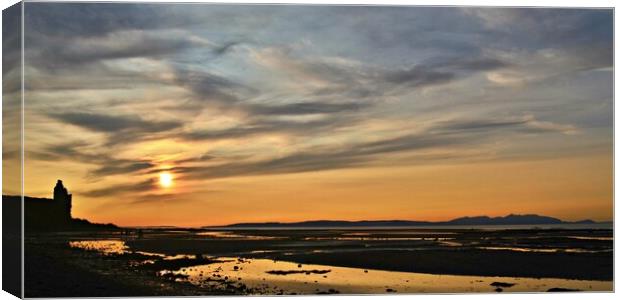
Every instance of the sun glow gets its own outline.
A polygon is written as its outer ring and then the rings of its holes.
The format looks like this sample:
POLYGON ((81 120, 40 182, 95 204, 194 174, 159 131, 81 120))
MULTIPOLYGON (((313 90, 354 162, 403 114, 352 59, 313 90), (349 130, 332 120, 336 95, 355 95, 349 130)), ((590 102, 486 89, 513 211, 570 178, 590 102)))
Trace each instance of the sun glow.
POLYGON ((162 172, 164 173, 160 173, 159 178, 159 182, 162 187, 167 188, 172 186, 173 182, 173 178, 171 174, 167 172, 162 172))

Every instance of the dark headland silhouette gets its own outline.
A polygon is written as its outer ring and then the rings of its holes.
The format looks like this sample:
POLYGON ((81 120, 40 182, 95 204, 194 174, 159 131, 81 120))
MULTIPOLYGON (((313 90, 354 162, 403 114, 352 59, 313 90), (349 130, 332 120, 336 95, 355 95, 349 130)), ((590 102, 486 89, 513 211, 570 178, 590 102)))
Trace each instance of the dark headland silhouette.
MULTIPOLYGON (((58 180, 53 191, 53 199, 46 198, 24 197, 24 227, 26 231, 47 231, 70 230, 83 230, 114 229, 118 227, 111 224, 100 224, 92 223, 84 219, 73 218, 71 214, 72 204, 72 196, 64 186, 62 180, 58 180)), ((18 224, 21 197, 3 195, 3 210, 17 212, 9 215, 4 214, 2 218, 10 218, 15 219, 14 222, 6 222, 9 224, 18 224)))
POLYGON ((238 223, 220 227, 233 228, 297 227, 299 228, 308 227, 397 227, 420 226, 447 226, 470 225, 544 225, 567 224, 596 224, 596 222, 587 219, 575 222, 570 222, 551 217, 532 214, 519 215, 517 214, 510 214, 503 217, 491 217, 485 216, 467 217, 463 217, 447 221, 434 222, 428 221, 392 220, 375 220, 353 221, 331 220, 321 220, 285 223, 276 222, 254 223, 238 223))

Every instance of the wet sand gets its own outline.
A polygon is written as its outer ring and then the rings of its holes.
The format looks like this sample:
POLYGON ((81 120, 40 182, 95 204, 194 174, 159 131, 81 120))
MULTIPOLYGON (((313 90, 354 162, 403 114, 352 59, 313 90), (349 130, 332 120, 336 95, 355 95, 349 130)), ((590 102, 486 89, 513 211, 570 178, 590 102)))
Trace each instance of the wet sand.
POLYGON ((417 293, 454 293, 477 292, 487 293, 492 292, 545 292, 552 288, 595 291, 608 290, 610 283, 606 281, 551 279, 544 279, 517 277, 469 276, 426 274, 422 273, 385 271, 379 270, 302 264, 264 259, 245 259, 223 258, 221 262, 182 268, 172 274, 183 275, 185 280, 202 287, 217 287, 219 283, 214 278, 223 278, 232 283, 242 284, 250 291, 257 294, 334 294, 338 293, 351 294, 417 293))
POLYGON ((204 235, 189 234, 185 236, 179 234, 175 237, 133 240, 126 243, 129 247, 145 251, 169 254, 187 253, 194 254, 207 254, 215 256, 237 256, 249 258, 264 258, 304 263, 398 271, 438 274, 496 276, 541 277, 593 280, 613 280, 611 230, 512 230, 490 231, 468 230, 370 230, 363 232, 344 230, 304 230, 294 231, 272 230, 236 231, 237 237, 202 238, 204 235))
POLYGON ((26 243, 26 296, 93 296, 180 295, 350 293, 494 292, 557 291, 575 290, 610 291, 613 287, 612 230, 479 230, 451 229, 315 230, 160 230, 146 230, 140 235, 123 235, 116 232, 49 234, 28 239, 26 243))
POLYGON ((495 251, 450 249, 446 250, 411 251, 405 250, 363 251, 331 253, 320 253, 293 255, 278 255, 272 256, 278 260, 288 260, 301 263, 317 263, 345 267, 368 268, 381 270, 438 274, 492 276, 501 276, 598 280, 612 280, 612 274, 610 262, 612 258, 611 253, 603 254, 544 253, 527 253, 503 250, 495 251))

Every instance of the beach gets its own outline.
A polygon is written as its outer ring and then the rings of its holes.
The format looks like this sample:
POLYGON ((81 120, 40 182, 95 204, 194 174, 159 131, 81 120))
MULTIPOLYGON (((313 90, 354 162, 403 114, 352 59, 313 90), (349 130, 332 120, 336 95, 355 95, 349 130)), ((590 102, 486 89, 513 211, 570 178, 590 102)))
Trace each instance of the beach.
POLYGON ((609 291, 613 290, 612 233, 611 229, 497 229, 365 228, 335 229, 323 228, 298 230, 286 229, 144 229, 115 231, 43 233, 26 237, 26 297, 60 296, 246 295, 301 294, 335 294, 505 292, 589 291, 609 291))

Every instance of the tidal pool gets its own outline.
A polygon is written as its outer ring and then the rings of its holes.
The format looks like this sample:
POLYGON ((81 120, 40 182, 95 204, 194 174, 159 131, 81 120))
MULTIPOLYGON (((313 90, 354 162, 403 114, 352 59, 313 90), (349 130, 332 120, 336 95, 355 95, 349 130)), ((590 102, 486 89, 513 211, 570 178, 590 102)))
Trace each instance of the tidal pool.
POLYGON ((72 241, 68 243, 71 248, 77 248, 85 250, 93 251, 97 251, 105 255, 123 254, 129 252, 129 249, 122 240, 84 240, 82 241, 72 241))

